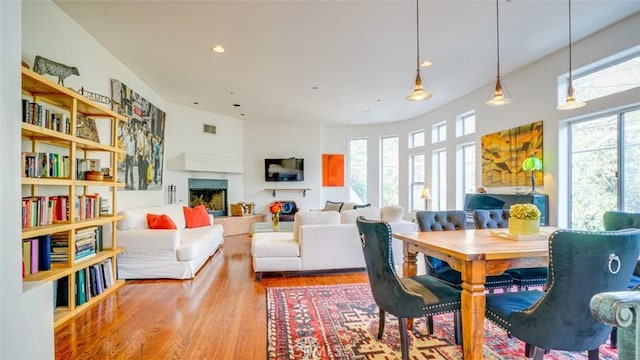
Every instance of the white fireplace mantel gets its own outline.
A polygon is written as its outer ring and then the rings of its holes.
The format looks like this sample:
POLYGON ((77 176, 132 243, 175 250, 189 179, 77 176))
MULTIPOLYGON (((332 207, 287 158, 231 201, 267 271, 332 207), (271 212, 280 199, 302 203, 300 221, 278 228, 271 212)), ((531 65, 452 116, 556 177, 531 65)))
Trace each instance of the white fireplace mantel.
POLYGON ((242 163, 237 160, 227 156, 219 156, 206 154, 188 153, 181 153, 181 154, 171 159, 167 160, 167 170, 194 171, 211 172, 224 173, 243 173, 243 168, 242 163))

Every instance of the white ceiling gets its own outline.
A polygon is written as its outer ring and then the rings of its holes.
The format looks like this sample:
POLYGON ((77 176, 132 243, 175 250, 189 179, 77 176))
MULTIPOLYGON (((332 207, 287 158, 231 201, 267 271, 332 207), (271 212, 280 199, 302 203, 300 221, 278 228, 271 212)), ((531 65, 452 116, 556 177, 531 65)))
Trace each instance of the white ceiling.
MULTIPOLYGON (((298 0, 226 1, 200 0, 154 1, 54 0, 58 5, 167 101, 244 120, 330 122, 348 124, 367 124, 399 121, 423 114, 492 82, 496 71, 496 41, 495 2, 490 0, 420 0, 420 58, 432 60, 434 66, 422 70, 424 81, 434 95, 430 100, 415 103, 405 100, 415 76, 416 46, 416 3, 410 0, 362 0, 310 1, 298 0), (227 52, 219 56, 210 50, 216 44, 223 45, 227 52)), ((568 3, 564 0, 500 0, 500 46, 502 75, 507 74, 566 46, 568 42, 568 3)), ((587 36, 639 11, 640 0, 573 0, 573 41, 587 36)))

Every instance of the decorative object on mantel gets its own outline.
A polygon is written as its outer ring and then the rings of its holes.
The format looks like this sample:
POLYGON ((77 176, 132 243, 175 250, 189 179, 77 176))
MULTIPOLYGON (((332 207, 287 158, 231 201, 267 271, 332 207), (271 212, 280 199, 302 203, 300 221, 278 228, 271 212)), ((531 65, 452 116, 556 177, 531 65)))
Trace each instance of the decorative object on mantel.
POLYGON ((526 203, 524 204, 515 204, 510 206, 509 227, 509 234, 514 235, 529 235, 538 234, 540 231, 540 216, 541 214, 538 208, 534 204, 526 203))
POLYGON ((432 97, 432 94, 428 91, 423 90, 423 83, 420 70, 420 62, 419 57, 420 53, 419 46, 419 9, 418 0, 416 0, 416 76, 413 91, 406 96, 407 100, 414 101, 421 101, 426 100, 432 97))
POLYGON ((41 75, 45 74, 55 76, 58 78, 58 84, 65 86, 64 85, 64 79, 71 75, 75 75, 79 76, 79 72, 77 68, 53 61, 49 59, 37 55, 34 60, 33 71, 41 75))
POLYGON ((493 98, 486 102, 487 105, 494 106, 500 106, 508 104, 513 101, 508 95, 506 88, 504 88, 501 78, 500 73, 500 42, 499 19, 499 9, 498 0, 496 0, 496 23, 497 45, 497 76, 495 85, 493 89, 493 98))
POLYGON ((525 159, 522 165, 522 170, 525 172, 531 172, 531 190, 528 194, 537 194, 537 191, 535 189, 535 171, 542 171, 542 160, 532 155, 525 159))
MULTIPOLYGON (((486 187, 494 187, 509 186, 513 187, 529 185, 530 180, 526 173, 521 170, 523 161, 531 154, 543 159, 543 121, 538 121, 533 123, 481 136, 482 151, 481 155, 482 167, 482 185, 486 187)), ((535 185, 542 185, 543 177, 541 172, 536 172, 535 177, 535 185)))
POLYGON ((572 83, 572 58, 571 19, 571 0, 568 0, 569 36, 569 44, 568 48, 569 54, 569 72, 567 82, 567 93, 566 97, 565 102, 557 107, 557 110, 568 110, 580 108, 586 105, 585 103, 580 101, 581 100, 576 99, 574 89, 572 83))
POLYGON ((275 202, 270 205, 269 210, 271 212, 272 216, 272 222, 273 230, 275 231, 279 230, 279 219, 280 213, 282 210, 282 204, 279 202, 275 202))

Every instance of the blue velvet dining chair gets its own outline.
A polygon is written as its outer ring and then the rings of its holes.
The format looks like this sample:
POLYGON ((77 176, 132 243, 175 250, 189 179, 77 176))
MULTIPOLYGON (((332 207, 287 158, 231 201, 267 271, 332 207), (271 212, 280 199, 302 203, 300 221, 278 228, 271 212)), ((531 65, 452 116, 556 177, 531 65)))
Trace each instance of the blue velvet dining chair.
MULTIPOLYGON (((636 213, 615 211, 608 211, 603 214, 604 229, 608 231, 613 231, 634 228, 640 228, 640 213, 636 213)), ((638 262, 627 286, 630 289, 638 289, 640 286, 640 262, 638 262)), ((612 328, 610 344, 613 348, 617 348, 617 328, 612 328)))
POLYGON ((526 357, 541 360, 545 350, 580 351, 588 351, 589 360, 599 359, 599 346, 606 342, 612 327, 593 318, 590 311, 590 300, 597 293, 625 290, 640 253, 640 230, 621 232, 594 232, 571 230, 558 230, 551 235, 549 241, 549 280, 546 292, 535 290, 496 294, 487 294, 486 299, 486 318, 503 328, 511 335, 525 342, 526 357))
MULTIPOLYGON (((548 271, 547 267, 537 267, 535 268, 519 268, 506 270, 506 273, 512 277, 514 285, 520 290, 526 290, 531 286, 543 286, 547 284, 548 271)), ((510 213, 510 209, 494 209, 490 210, 473 210, 473 217, 477 229, 483 229, 508 228, 508 221, 510 213)))
POLYGON ((364 255, 369 281, 374 299, 379 308, 379 325, 377 338, 381 340, 384 330, 386 313, 396 316, 399 322, 402 356, 403 360, 409 359, 409 348, 407 330, 407 318, 428 316, 428 332, 433 333, 432 315, 444 313, 454 313, 455 342, 461 344, 461 327, 460 312, 461 306, 460 291, 449 286, 429 275, 420 275, 409 277, 399 277, 395 270, 391 243, 392 239, 391 226, 385 221, 367 220, 361 216, 356 219, 364 255))
MULTIPOLYGON (((466 215, 464 211, 454 210, 448 211, 418 211, 416 215, 419 231, 439 231, 462 230, 466 230, 466 215)), ((462 280, 460 272, 451 268, 448 263, 442 260, 426 255, 425 259, 427 266, 427 273, 458 289, 462 289, 462 280)), ((508 273, 492 276, 487 276, 485 280, 485 289, 492 291, 498 287, 507 292, 514 284, 512 278, 508 273)))

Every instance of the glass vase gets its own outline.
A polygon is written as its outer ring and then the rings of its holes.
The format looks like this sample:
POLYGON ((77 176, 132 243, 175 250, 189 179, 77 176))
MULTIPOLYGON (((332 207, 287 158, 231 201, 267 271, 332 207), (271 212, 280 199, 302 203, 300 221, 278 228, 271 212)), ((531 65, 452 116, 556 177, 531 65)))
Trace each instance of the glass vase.
POLYGON ((274 232, 279 230, 279 212, 275 212, 277 213, 272 213, 272 224, 274 232))

